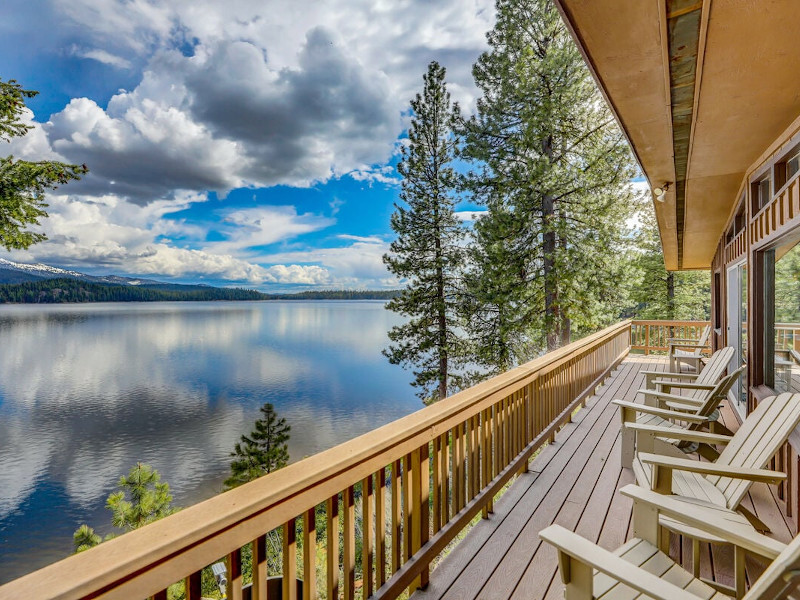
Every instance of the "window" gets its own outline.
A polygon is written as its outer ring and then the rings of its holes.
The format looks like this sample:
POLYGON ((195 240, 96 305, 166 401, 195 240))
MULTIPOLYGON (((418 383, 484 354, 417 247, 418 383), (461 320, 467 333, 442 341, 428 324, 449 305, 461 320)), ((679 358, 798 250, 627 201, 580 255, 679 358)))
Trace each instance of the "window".
POLYGON ((799 152, 786 161, 786 178, 787 182, 795 176, 800 170, 800 152, 799 152))
POLYGON ((731 242, 736 236, 739 233, 745 228, 745 222, 746 218, 745 211, 744 194, 743 194, 739 204, 737 212, 731 223, 726 235, 726 244, 731 242))
POLYGON ((784 156, 786 157, 775 163, 775 189, 776 191, 782 187, 800 172, 800 147, 795 147, 784 156))
POLYGON ((770 178, 766 177, 761 180, 753 184, 752 194, 753 214, 755 214, 768 204, 771 199, 771 193, 770 178))
POLYGON ((764 328, 764 383, 777 392, 800 391, 800 239, 795 238, 765 252, 763 256, 763 277, 765 293, 764 328))
POLYGON ((718 332, 722 327, 722 321, 721 317, 722 313, 722 293, 721 286, 722 284, 720 272, 715 272, 714 275, 714 327, 718 332))

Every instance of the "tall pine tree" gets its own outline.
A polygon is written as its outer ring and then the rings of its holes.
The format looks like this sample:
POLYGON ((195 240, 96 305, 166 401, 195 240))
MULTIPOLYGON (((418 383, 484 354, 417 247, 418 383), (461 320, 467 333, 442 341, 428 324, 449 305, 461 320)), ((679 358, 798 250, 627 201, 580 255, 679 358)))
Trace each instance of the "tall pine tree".
POLYGON ((474 270, 469 277, 472 300, 471 331, 479 351, 477 359, 492 370, 509 367, 503 361, 518 362, 568 343, 574 331, 580 334, 598 328, 617 317, 612 307, 621 262, 615 259, 624 243, 625 221, 632 213, 629 181, 633 172, 630 152, 551 0, 497 0, 497 23, 488 36, 490 49, 480 57, 472 72, 482 94, 476 115, 464 124, 464 156, 475 164, 468 186, 489 211, 475 226, 474 270), (494 348, 504 347, 507 359, 490 350, 498 332, 503 336, 494 348))
MULTIPOLYGON (((85 165, 75 165, 54 161, 35 161, 17 160, 12 156, 0 157, 0 246, 8 250, 24 249, 47 238, 45 234, 29 230, 30 226, 39 225, 39 220, 47 216, 45 198, 45 191, 77 179, 89 171, 85 165)), ((25 100, 35 97, 39 92, 24 89, 15 80, 5 81, 0 80, 0 141, 11 141, 11 138, 24 136, 32 127, 19 120, 25 111, 25 100)))
POLYGON ((390 362, 414 368, 414 386, 420 388, 418 395, 426 402, 440 400, 463 384, 458 369, 463 365, 464 341, 459 332, 459 279, 464 260, 464 230, 454 211, 456 176, 453 166, 458 142, 453 131, 459 119, 458 104, 451 102, 445 81, 445 69, 434 61, 429 64, 427 74, 423 76, 423 91, 411 101, 412 118, 408 131, 408 145, 403 146, 402 157, 397 169, 403 177, 400 197, 406 205, 396 204, 391 224, 397 238, 383 259, 390 271, 408 283, 401 294, 389 302, 388 308, 409 318, 406 323, 392 328, 388 337, 394 344, 384 351, 390 362))
POLYGON ((279 418, 271 403, 265 403, 260 410, 263 416, 255 422, 255 428, 249 436, 241 435, 241 441, 236 443, 234 451, 231 455, 234 459, 231 463, 231 475, 223 482, 227 489, 231 489, 286 466, 289 462, 288 443, 290 435, 290 427, 283 418, 279 418))
POLYGON ((408 133, 408 144, 403 148, 398 170, 403 177, 400 197, 406 205, 396 204, 390 225, 397 236, 384 260, 390 271, 407 283, 402 293, 387 304, 389 309, 408 317, 408 322, 392 328, 388 336, 394 344, 384 351, 391 363, 413 367, 415 377, 413 385, 421 389, 417 394, 426 402, 437 401, 461 386, 462 380, 458 370, 462 363, 464 341, 459 332, 459 278, 464 259, 463 240, 465 231, 454 212, 456 177, 453 167, 457 144, 453 130, 459 118, 458 104, 451 102, 445 83, 445 68, 434 61, 429 64, 422 92, 411 101, 412 117, 408 133))
POLYGON ((711 280, 709 271, 684 271, 672 272, 665 269, 661 243, 655 216, 648 194, 638 212, 638 222, 632 254, 631 289, 631 299, 634 306, 633 315, 641 319, 694 320, 706 320, 710 319, 711 280))

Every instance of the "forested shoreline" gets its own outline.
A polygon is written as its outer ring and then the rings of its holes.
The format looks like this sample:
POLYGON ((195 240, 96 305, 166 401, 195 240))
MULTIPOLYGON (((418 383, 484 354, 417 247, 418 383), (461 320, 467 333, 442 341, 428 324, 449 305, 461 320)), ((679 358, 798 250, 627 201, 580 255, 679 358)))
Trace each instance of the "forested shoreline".
POLYGON ((56 278, 15 284, 0 284, 0 304, 18 303, 25 304, 92 303, 97 302, 147 302, 170 301, 241 301, 264 300, 375 300, 391 299, 398 291, 331 290, 309 291, 290 294, 267 294, 253 290, 238 288, 220 288, 208 286, 184 286, 188 289, 168 285, 158 286, 148 285, 140 286, 94 283, 65 278, 56 278))

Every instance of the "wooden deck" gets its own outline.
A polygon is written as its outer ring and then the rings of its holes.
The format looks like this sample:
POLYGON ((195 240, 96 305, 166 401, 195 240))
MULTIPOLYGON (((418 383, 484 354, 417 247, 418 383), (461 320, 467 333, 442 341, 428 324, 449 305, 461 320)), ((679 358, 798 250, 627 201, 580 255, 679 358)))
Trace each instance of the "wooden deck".
MULTIPOLYGON (((620 422, 617 408, 609 402, 615 398, 634 399, 637 389, 645 385, 641 370, 666 368, 665 357, 630 355, 570 423, 557 434, 555 443, 548 446, 530 463, 530 473, 520 476, 495 506, 495 513, 478 523, 432 573, 427 589, 413 594, 414 600, 452 599, 463 600, 477 598, 494 599, 517 598, 531 600, 563 599, 563 586, 557 572, 556 551, 539 540, 537 532, 552 523, 558 523, 611 550, 623 544, 630 533, 631 501, 616 493, 619 488, 634 481, 632 470, 620 468, 620 422)), ((763 484, 755 484, 744 504, 771 528, 773 536, 784 542, 792 538, 789 526, 778 507, 774 490, 763 484)), ((728 584, 733 584, 730 574, 733 553, 727 547, 705 545, 701 550, 701 575, 728 584)), ((692 546, 673 538, 673 556, 681 555, 690 564, 692 546)), ((748 579, 756 577, 763 567, 748 558, 748 579)), ((724 407, 723 418, 729 428, 738 425, 729 408, 724 407)))

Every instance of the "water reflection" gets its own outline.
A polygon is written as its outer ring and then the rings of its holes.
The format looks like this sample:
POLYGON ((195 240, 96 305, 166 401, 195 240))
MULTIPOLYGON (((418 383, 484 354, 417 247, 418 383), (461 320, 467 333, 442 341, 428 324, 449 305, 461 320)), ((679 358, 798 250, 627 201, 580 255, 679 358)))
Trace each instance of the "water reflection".
POLYGON ((290 451, 293 461, 329 447, 420 408, 408 384, 410 375, 390 365, 379 353, 387 343, 386 330, 398 320, 378 302, 275 302, 267 303, 179 303, 58 306, 10 306, 0 308, 0 559, 0 583, 66 555, 71 550, 71 533, 80 522, 89 522, 105 532, 111 530, 103 503, 116 481, 137 459, 154 465, 171 485, 176 504, 185 506, 218 492, 227 473, 230 452, 239 435, 250 430, 262 403, 271 401, 292 426, 290 451))

